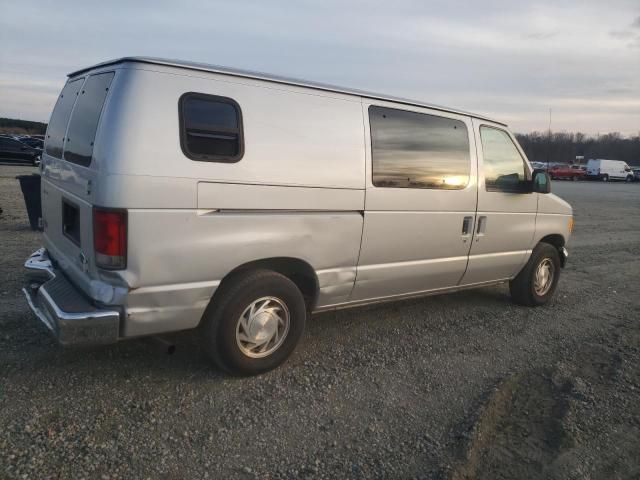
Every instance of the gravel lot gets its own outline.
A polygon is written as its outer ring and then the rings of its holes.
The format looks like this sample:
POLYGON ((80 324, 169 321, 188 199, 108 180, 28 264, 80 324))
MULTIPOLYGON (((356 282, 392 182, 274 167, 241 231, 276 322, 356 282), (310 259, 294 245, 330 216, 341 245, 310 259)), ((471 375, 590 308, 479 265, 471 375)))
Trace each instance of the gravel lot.
POLYGON ((260 377, 241 379, 226 377, 211 366, 190 332, 173 336, 178 351, 169 357, 148 341, 137 340, 95 349, 61 350, 30 312, 21 294, 23 259, 40 245, 39 234, 30 230, 15 174, 35 172, 35 168, 0 166, 0 279, 0 478, 422 478, 426 479, 507 478, 640 478, 640 185, 554 182, 553 189, 575 207, 576 231, 569 247, 570 259, 553 303, 537 310, 512 305, 505 286, 313 316, 297 353, 282 368, 260 377))

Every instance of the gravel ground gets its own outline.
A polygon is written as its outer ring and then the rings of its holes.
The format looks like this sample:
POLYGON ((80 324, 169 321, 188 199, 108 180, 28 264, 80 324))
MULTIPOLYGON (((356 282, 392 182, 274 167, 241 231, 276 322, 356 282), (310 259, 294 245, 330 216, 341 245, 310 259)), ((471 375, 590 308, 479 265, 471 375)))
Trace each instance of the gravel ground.
POLYGON ((576 229, 556 297, 548 306, 532 309, 511 304, 506 286, 318 315, 311 318, 303 343, 283 367, 257 378, 230 378, 213 369, 190 332, 172 336, 178 350, 169 357, 148 341, 134 340, 103 348, 64 350, 58 347, 28 309, 20 291, 23 259, 40 245, 39 233, 30 232, 15 174, 35 171, 27 167, 0 166, 0 242, 2 253, 0 260, 0 478, 421 478, 426 479, 509 478, 640 478, 640 265, 640 185, 554 182, 553 189, 575 206, 576 229))

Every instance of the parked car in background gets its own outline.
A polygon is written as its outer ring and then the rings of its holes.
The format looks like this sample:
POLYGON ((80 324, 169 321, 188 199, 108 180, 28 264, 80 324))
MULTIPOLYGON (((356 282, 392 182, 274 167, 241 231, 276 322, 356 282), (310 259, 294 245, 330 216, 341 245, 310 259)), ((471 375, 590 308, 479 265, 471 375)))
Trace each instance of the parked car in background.
POLYGON ((555 180, 560 179, 571 180, 575 181, 584 179, 586 175, 586 170, 584 166, 576 165, 555 165, 548 170, 550 177, 555 180))
POLYGON ((535 170, 546 170, 547 168, 547 164, 544 162, 531 162, 531 167, 535 170))
POLYGON ((632 182, 634 176, 633 172, 626 162, 617 160, 601 159, 590 159, 587 163, 587 179, 600 180, 605 182, 614 180, 632 182))
POLYGON ((43 140, 37 138, 26 136, 24 137, 19 138, 19 141, 33 148, 36 148, 42 150, 43 148, 43 140))
POLYGON ((276 367, 290 355, 300 339, 309 313, 508 282, 513 301, 528 306, 544 305, 552 298, 567 257, 566 245, 573 229, 572 206, 551 193, 548 173, 532 171, 524 153, 504 123, 481 116, 424 103, 268 75, 199 64, 147 58, 122 58, 72 73, 57 102, 48 125, 42 173, 44 245, 25 262, 29 279, 24 291, 33 311, 63 344, 106 344, 122 339, 196 328, 209 356, 226 371, 251 375, 276 367))
POLYGON ((42 152, 41 149, 34 148, 10 136, 0 136, 0 162, 13 162, 28 163, 35 166, 39 164, 42 152))
POLYGON ((633 179, 634 182, 640 182, 640 168, 632 168, 633 174, 634 174, 633 179))

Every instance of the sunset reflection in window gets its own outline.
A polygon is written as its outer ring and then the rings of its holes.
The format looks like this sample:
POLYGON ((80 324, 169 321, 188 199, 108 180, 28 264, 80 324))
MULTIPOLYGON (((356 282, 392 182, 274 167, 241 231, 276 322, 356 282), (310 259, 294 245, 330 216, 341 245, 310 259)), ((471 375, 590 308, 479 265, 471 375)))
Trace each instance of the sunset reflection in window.
POLYGON ((468 133, 466 126, 462 121, 437 116, 375 106, 371 106, 369 110, 372 144, 373 182, 376 187, 452 189, 462 189, 469 183, 470 159, 468 133))

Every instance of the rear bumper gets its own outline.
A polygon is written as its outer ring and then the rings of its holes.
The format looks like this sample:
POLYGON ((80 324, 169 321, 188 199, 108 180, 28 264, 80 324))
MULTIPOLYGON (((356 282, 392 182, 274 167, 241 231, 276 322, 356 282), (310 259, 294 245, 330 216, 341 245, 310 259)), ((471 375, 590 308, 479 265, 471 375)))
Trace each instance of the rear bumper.
POLYGON ((72 285, 62 273, 54 267, 45 249, 41 248, 32 254, 25 263, 27 284, 23 290, 30 308, 52 333, 61 345, 94 345, 114 343, 119 339, 120 312, 116 310, 99 308, 92 304, 77 288, 72 285))

